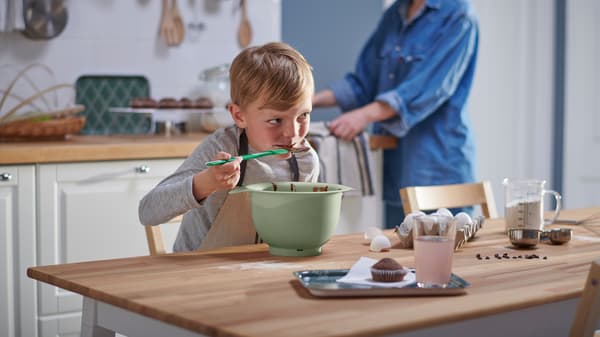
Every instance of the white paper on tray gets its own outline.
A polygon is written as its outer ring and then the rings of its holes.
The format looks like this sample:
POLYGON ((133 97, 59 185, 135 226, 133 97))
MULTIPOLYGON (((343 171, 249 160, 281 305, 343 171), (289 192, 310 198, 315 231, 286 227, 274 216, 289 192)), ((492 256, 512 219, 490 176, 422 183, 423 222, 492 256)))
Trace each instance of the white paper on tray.
POLYGON ((345 276, 337 280, 337 282, 344 283, 364 285, 391 288, 397 288, 406 286, 415 282, 415 274, 411 272, 407 273, 402 281, 398 282, 376 282, 372 280, 371 272, 370 269, 378 260, 366 257, 361 257, 351 268, 345 276))

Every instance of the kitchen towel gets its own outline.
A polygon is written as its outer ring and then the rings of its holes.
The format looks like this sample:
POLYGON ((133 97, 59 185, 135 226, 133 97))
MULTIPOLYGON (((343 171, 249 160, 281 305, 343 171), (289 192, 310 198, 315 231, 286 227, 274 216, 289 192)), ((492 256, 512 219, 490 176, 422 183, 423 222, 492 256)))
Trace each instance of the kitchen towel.
POLYGON ((398 288, 406 286, 415 282, 416 278, 414 273, 410 271, 406 274, 403 280, 399 282, 376 282, 372 280, 370 268, 378 261, 367 257, 360 257, 358 261, 354 264, 345 276, 337 280, 337 282, 381 287, 392 288, 398 288))
POLYGON ((340 184, 354 188, 354 190, 344 194, 345 197, 356 196, 370 196, 374 194, 371 171, 372 163, 371 153, 368 147, 368 134, 364 132, 357 136, 351 141, 346 141, 339 139, 332 134, 329 129, 326 122, 313 122, 310 126, 310 130, 307 138, 319 155, 320 169, 319 182, 340 184))

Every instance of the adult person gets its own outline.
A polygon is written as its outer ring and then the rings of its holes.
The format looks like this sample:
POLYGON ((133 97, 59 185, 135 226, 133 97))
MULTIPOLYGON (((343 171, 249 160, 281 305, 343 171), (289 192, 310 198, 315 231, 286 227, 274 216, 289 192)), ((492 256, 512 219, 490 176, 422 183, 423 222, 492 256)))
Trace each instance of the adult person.
POLYGON ((398 147, 383 152, 383 197, 385 204, 385 227, 390 228, 401 223, 404 217, 398 189, 406 186, 433 185, 472 182, 475 176, 474 169, 475 151, 472 131, 466 108, 467 100, 475 72, 478 44, 478 23, 471 4, 466 0, 396 0, 384 13, 376 29, 363 47, 354 71, 313 97, 313 107, 338 105, 345 113, 329 123, 332 134, 348 141, 373 123, 372 133, 397 136, 398 147))

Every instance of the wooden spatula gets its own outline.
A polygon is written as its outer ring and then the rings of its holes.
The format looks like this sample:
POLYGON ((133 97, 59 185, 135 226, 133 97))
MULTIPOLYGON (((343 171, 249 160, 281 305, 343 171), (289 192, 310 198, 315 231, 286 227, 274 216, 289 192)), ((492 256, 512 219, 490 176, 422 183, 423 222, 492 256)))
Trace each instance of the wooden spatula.
POLYGON ((177 0, 173 0, 172 7, 172 11, 171 11, 176 33, 175 45, 178 45, 182 43, 185 36, 185 30, 182 18, 179 12, 178 6, 177 4, 177 0))
POLYGON ((238 32, 238 40, 240 47, 245 48, 249 45, 252 39, 252 29, 250 23, 248 19, 246 8, 246 0, 240 0, 241 20, 238 32))

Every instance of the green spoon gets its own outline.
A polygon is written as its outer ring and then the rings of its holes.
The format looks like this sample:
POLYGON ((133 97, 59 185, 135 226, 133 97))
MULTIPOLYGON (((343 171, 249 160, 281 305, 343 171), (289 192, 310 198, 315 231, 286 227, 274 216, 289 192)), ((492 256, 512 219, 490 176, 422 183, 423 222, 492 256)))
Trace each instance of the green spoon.
MULTIPOLYGON (((241 157, 243 161, 244 160, 253 159, 265 156, 287 154, 285 153, 291 152, 287 149, 279 148, 278 149, 274 149, 262 152, 251 154, 242 155, 241 157)), ((215 166, 224 164, 233 161, 236 157, 231 156, 233 157, 230 158, 225 160, 226 159, 211 161, 206 163, 206 166, 215 166)))

